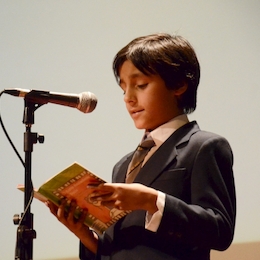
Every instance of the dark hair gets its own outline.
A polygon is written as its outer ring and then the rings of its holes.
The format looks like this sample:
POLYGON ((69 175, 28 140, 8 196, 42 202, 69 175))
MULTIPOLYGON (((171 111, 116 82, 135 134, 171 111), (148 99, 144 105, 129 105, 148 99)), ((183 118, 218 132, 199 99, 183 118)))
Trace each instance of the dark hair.
POLYGON ((136 38, 118 52, 113 61, 113 70, 118 83, 119 81, 119 71, 121 67, 126 60, 130 60, 138 70, 147 75, 154 74, 158 74, 164 81, 167 88, 172 89, 177 89, 187 83, 187 90, 179 97, 178 104, 179 108, 183 109, 183 112, 187 114, 192 112, 196 109, 197 89, 200 78, 200 66, 193 48, 187 40, 180 36, 172 36, 168 34, 162 33, 160 34, 154 34, 136 38))

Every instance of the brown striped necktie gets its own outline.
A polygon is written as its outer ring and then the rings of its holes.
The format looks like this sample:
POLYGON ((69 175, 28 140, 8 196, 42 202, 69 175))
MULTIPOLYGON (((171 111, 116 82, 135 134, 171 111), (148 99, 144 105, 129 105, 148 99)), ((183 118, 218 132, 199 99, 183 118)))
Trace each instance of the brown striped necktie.
POLYGON ((144 162, 145 157, 149 151, 155 144, 152 138, 153 137, 148 137, 142 141, 143 142, 139 145, 134 153, 132 160, 130 163, 129 170, 126 176, 126 183, 132 183, 136 177, 140 170, 142 166, 143 160, 144 162))

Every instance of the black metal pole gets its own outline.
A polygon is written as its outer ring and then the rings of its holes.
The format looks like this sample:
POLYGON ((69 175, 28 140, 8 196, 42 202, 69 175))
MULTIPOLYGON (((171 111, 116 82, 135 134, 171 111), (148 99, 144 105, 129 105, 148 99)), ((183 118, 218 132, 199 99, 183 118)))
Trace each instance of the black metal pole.
MULTIPOLYGON (((37 143, 38 137, 37 133, 31 133, 31 127, 34 122, 34 114, 35 110, 40 106, 25 99, 25 104, 23 122, 26 126, 26 130, 24 134, 24 141, 25 163, 25 175, 24 206, 24 211, 19 219, 15 224, 19 224, 17 231, 17 238, 15 254, 15 260, 33 260, 33 239, 36 238, 36 233, 33 227, 33 216, 30 205, 32 200, 33 188, 31 176, 32 170, 32 160, 33 144, 37 143)), ((43 142, 43 139, 40 140, 43 142)))

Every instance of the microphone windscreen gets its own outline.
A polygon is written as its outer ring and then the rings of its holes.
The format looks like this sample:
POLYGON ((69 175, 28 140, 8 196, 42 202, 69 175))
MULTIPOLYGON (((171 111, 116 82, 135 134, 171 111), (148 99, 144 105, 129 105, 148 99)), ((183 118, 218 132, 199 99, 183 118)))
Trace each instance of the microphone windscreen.
POLYGON ((97 103, 97 99, 95 95, 93 93, 89 92, 84 92, 79 94, 79 98, 80 100, 77 108, 81 111, 85 113, 89 113, 93 111, 96 107, 97 103))

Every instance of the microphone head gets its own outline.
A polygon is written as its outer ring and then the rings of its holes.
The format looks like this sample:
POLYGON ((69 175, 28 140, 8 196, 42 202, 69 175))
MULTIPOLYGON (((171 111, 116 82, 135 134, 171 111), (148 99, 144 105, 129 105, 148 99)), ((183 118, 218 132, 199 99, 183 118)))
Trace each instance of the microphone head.
POLYGON ((78 109, 84 113, 89 113, 93 111, 96 107, 97 103, 97 98, 93 93, 89 92, 83 92, 79 94, 79 102, 77 108, 78 109))

